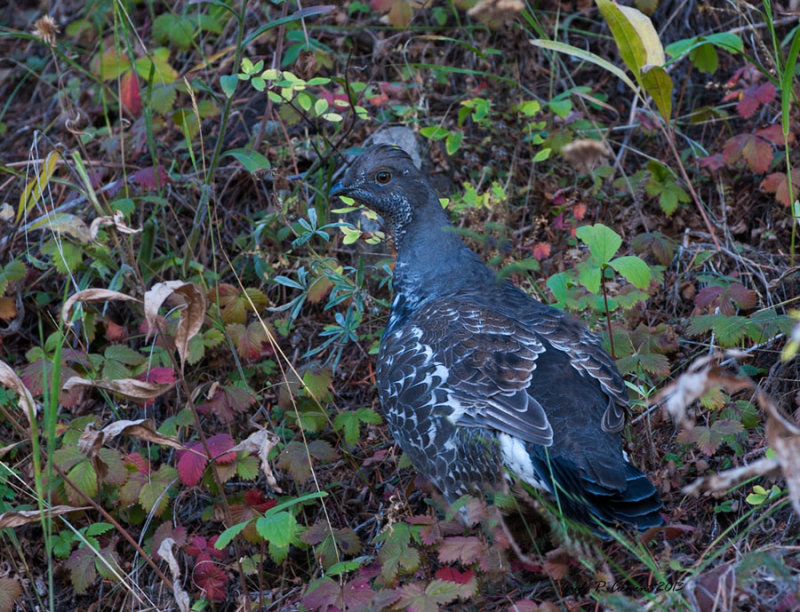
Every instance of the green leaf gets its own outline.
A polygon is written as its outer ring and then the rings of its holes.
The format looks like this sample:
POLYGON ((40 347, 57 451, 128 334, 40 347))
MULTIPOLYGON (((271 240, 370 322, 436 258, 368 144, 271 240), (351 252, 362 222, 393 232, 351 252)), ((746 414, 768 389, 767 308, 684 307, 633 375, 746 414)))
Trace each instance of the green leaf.
POLYGON ((446 151, 448 155, 452 155, 457 152, 461 145, 463 140, 463 132, 459 132, 450 133, 447 137, 445 143, 446 147, 446 151))
POLYGON ((794 33, 791 47, 787 57, 786 65, 784 66, 780 81, 781 85, 781 98, 782 120, 781 125, 784 138, 788 137, 790 130, 790 110, 793 106, 792 99, 795 89, 795 67, 800 51, 800 28, 796 27, 794 33))
POLYGON ((258 152, 241 148, 226 151, 222 156, 232 156, 244 166, 246 170, 253 173, 271 168, 271 164, 267 158, 258 152))
POLYGON ((625 72, 610 62, 593 53, 589 52, 577 47, 556 41, 541 39, 531 40, 531 44, 538 47, 563 53, 592 63, 615 75, 627 85, 632 91, 637 92, 638 88, 634 82, 625 74, 625 72))
POLYGON ((237 75, 225 75, 220 77, 220 82, 223 92, 227 98, 231 98, 234 95, 238 81, 237 75))
POLYGON ((653 99, 661 115, 665 122, 669 123, 671 117, 672 107, 672 102, 673 80, 662 66, 649 65, 644 67, 641 71, 641 82, 644 88, 653 99))
POLYGON ((700 71, 709 74, 715 73, 718 67, 718 55, 714 47, 709 43, 698 45, 690 54, 690 58, 695 67, 700 71))
POLYGON ((381 415, 374 410, 370 408, 362 408, 357 410, 357 414, 360 421, 367 424, 378 425, 382 424, 382 419, 381 415))
POLYGON ((297 527, 296 519, 288 512, 280 512, 270 516, 260 517, 256 522, 256 527, 259 534, 268 542, 278 547, 288 546, 293 540, 295 536, 297 527))
POLYGON ((104 352, 104 357, 107 359, 112 359, 129 366, 133 366, 141 364, 146 360, 145 356, 139 352, 132 349, 124 345, 109 345, 104 352))
POLYGON ((631 7, 620 6, 610 0, 597 0, 598 8, 607 22, 620 52, 622 59, 637 79, 641 76, 642 68, 647 65, 662 66, 665 62, 664 51, 655 29, 650 19, 640 11, 631 7))
POLYGON ((547 287, 551 290, 558 304, 562 306, 565 305, 569 296, 568 291, 568 282, 567 275, 563 272, 558 273, 550 276, 546 283, 547 287))
POLYGON ((441 127, 437 126, 428 126, 420 129, 420 134, 425 137, 434 140, 440 140, 444 139, 450 135, 449 131, 441 127))
POLYGON ((234 537, 240 533, 247 526, 252 523, 252 519, 244 522, 234 525, 224 530, 219 536, 214 546, 217 550, 221 550, 230 544, 234 537))
POLYGON ((602 264, 608 264, 611 259, 620 247, 622 243, 622 238, 613 229, 601 224, 597 224, 590 226, 582 226, 576 229, 577 237, 585 243, 589 248, 593 256, 602 264))
POLYGON ((349 411, 338 413, 334 420, 334 429, 337 431, 342 431, 346 442, 350 446, 354 446, 357 444, 359 436, 359 421, 358 416, 355 412, 349 411))
POLYGON ((612 260, 609 265, 635 286, 640 289, 647 289, 650 283, 651 277, 649 266, 643 260, 636 256, 622 256, 612 260))
POLYGON ((114 527, 112 524, 104 522, 99 522, 97 523, 93 523, 88 526, 85 532, 87 536, 95 536, 104 534, 113 529, 114 527))
MULTIPOLYGON (((91 463, 87 460, 77 463, 66 475, 80 491, 88 497, 92 498, 96 497, 98 490, 97 474, 91 463)), ((75 494, 69 486, 67 492, 68 497, 72 497, 71 493, 75 494)), ((75 498, 77 500, 82 498, 75 498)))
POLYGON ((517 106, 515 110, 517 110, 525 115, 525 116, 532 117, 539 113, 541 109, 541 103, 536 100, 531 100, 522 103, 517 106))
POLYGON ((572 101, 568 98, 561 99, 555 99, 551 101, 548 105, 551 110, 558 116, 563 118, 567 116, 571 112, 572 108, 572 101))
POLYGON ((596 294, 600 292, 602 270, 600 266, 594 265, 593 266, 591 261, 584 261, 577 265, 578 273, 578 279, 581 284, 588 289, 591 293, 596 294))

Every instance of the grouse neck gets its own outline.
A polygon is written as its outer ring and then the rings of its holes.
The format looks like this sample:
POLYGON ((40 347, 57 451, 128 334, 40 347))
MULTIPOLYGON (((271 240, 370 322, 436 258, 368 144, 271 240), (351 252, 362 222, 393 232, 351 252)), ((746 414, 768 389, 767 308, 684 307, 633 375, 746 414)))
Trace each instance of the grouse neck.
POLYGON ((444 212, 440 210, 441 218, 423 223, 412 223, 395 237, 397 253, 393 284, 395 294, 403 294, 408 306, 417 305, 429 298, 456 293, 467 288, 471 289, 496 283, 495 273, 484 265, 478 256, 465 245, 447 220, 444 212))

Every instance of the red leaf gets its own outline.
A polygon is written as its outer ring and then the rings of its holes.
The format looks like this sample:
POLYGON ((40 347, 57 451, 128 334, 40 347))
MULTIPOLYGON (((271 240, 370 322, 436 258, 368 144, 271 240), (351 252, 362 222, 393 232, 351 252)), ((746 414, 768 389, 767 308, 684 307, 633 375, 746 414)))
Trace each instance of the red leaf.
POLYGON ((752 134, 739 134, 726 141, 723 151, 723 157, 727 163, 732 164, 741 159, 745 160, 750 168, 755 172, 766 172, 772 160, 773 154, 772 145, 763 139, 759 138, 752 134))
POLYGON ((700 290, 695 297, 695 305, 701 308, 703 308, 709 305, 716 300, 723 290, 723 288, 719 286, 708 286, 700 290))
POLYGON ((311 610, 328 612, 330 610, 340 603, 341 595, 341 589, 338 584, 329 578, 325 578, 318 582, 314 588, 306 593, 302 599, 302 603, 311 610))
POLYGON ((705 168, 712 171, 718 170, 725 165, 725 161, 722 154, 718 153, 707 157, 699 158, 698 161, 701 167, 705 168))
POLYGON ((747 142, 743 149, 742 154, 749 167, 755 172, 762 173, 768 171, 773 155, 773 148, 768 142, 762 139, 752 136, 747 142))
POLYGON ((175 380, 175 374, 173 368, 161 367, 155 367, 143 373, 136 377, 137 379, 145 382, 149 382, 161 384, 166 383, 173 383, 175 380))
POLYGON ((776 201, 788 207, 792 202, 792 197, 797 198, 800 191, 800 168, 794 168, 792 172, 793 193, 790 193, 789 182, 786 174, 781 172, 768 175, 761 184, 761 189, 767 192, 774 193, 776 201))
POLYGON ((775 99, 776 93, 775 87, 769 82, 758 85, 751 85, 742 93, 741 98, 737 106, 737 111, 739 115, 745 118, 751 117, 756 111, 761 104, 765 104, 771 102, 775 99))
POLYGON ((579 203, 573 207, 573 215, 576 220, 583 220, 587 209, 586 205, 582 203, 579 203))
POLYGON ((271 499, 267 499, 262 490, 249 490, 244 495, 244 499, 247 505, 261 513, 265 512, 269 509, 277 505, 277 500, 271 499))
POLYGON ((105 333, 105 337, 109 342, 118 343, 127 339, 128 333, 125 327, 117 324, 112 321, 106 321, 105 324, 106 329, 105 333))
POLYGON ((198 411, 204 414, 212 414, 216 416, 221 423, 226 424, 231 422, 234 418, 236 412, 245 412, 255 402, 255 398, 246 390, 240 387, 231 385, 229 386, 219 386, 210 400, 203 404, 197 406, 198 411))
POLYGON ((193 557, 198 556, 202 552, 206 550, 207 546, 207 541, 204 537, 200 536, 193 536, 189 543, 185 547, 184 549, 187 554, 193 557))
POLYGON ((465 564, 470 564, 478 558, 485 548, 485 544, 476 537, 455 536, 447 538, 442 542, 439 548, 439 560, 443 563, 449 563, 459 561, 465 564))
POLYGON ((546 242, 539 242, 534 245, 533 250, 533 254, 536 259, 540 261, 545 258, 550 256, 551 249, 551 245, 546 242))
MULTIPOLYGON (((134 184, 138 185, 146 190, 157 190, 156 169, 152 165, 141 169, 132 175, 130 179, 134 184)), ((159 165, 157 169, 158 171, 158 180, 161 186, 169 182, 169 177, 163 165, 159 165)))
POLYGON ((120 86, 120 101, 124 110, 131 114, 133 117, 137 117, 141 114, 142 106, 138 81, 135 71, 130 71, 121 77, 120 86))
MULTIPOLYGON (((756 131, 756 135, 778 146, 784 146, 784 139, 782 129, 779 124, 775 123, 765 128, 760 129, 756 131)), ((794 141, 794 133, 789 132, 787 138, 790 143, 794 141)))
POLYGON ((147 474, 150 472, 150 468, 149 461, 143 458, 139 452, 133 452, 126 456, 124 460, 127 464, 135 467, 137 472, 147 474))
POLYGON ((234 446, 234 442, 231 436, 226 433, 213 435, 207 439, 208 447, 212 458, 218 463, 224 464, 233 462, 236 458, 236 453, 228 453, 227 451, 234 446))
POLYGON ((570 559, 569 555, 560 549, 556 549, 547 553, 543 568, 545 573, 551 578, 555 580, 560 580, 566 577, 569 569, 570 559))
POLYGON ((391 8, 394 0, 370 0, 370 5, 373 10, 379 13, 383 13, 388 12, 391 8))
POLYGON ((178 451, 177 471, 181 480, 186 486, 193 487, 199 483, 205 469, 208 459, 202 452, 202 445, 193 444, 185 451, 178 451), (192 452, 195 450, 199 452, 192 452))
POLYGON ((225 571, 207 557, 199 559, 195 567, 193 575, 194 582, 203 590, 207 599, 213 602, 222 603, 226 598, 226 592, 229 579, 225 571))
POLYGON ((475 570, 469 570, 465 572, 461 572, 449 566, 447 567, 442 567, 435 572, 435 577, 439 579, 454 582, 460 584, 467 584, 475 578, 475 570))
POLYGON ((216 542, 219 536, 215 535, 208 539, 208 543, 207 552, 213 557, 217 559, 224 559, 227 555, 227 550, 224 548, 220 550, 216 548, 216 542))

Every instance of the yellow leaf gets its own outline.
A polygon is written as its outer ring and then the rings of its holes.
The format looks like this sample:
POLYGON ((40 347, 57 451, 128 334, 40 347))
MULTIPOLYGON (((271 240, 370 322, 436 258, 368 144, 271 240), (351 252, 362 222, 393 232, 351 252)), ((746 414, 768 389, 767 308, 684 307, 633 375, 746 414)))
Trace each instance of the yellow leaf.
POLYGON ((33 180, 27 184, 21 195, 15 223, 19 223, 21 219, 40 199, 54 171, 57 164, 61 159, 58 152, 52 151, 46 158, 39 169, 35 172, 35 176, 33 180))

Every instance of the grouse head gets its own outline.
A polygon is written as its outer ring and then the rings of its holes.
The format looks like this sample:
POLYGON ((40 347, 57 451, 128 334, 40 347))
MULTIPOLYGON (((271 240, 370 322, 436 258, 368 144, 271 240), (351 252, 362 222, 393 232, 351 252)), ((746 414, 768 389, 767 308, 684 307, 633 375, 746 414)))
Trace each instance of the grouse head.
POLYGON ((341 180, 332 187, 329 195, 350 197, 360 204, 373 210, 382 216, 396 239, 401 239, 405 231, 416 220, 429 224, 433 222, 441 225, 447 223, 447 219, 426 175, 416 168, 411 159, 402 149, 390 145, 380 144, 371 147, 356 158, 341 180))

